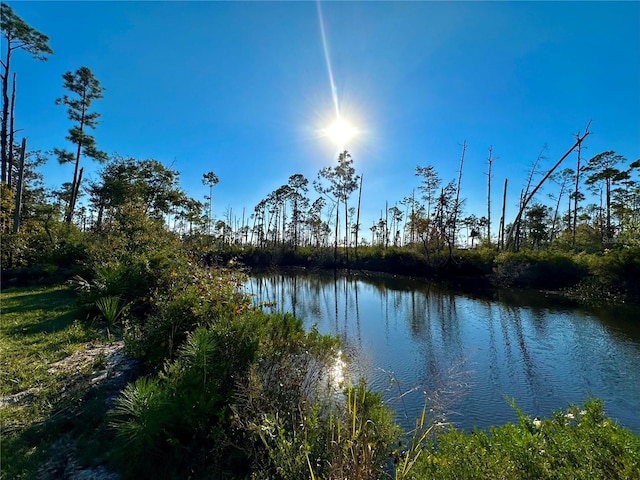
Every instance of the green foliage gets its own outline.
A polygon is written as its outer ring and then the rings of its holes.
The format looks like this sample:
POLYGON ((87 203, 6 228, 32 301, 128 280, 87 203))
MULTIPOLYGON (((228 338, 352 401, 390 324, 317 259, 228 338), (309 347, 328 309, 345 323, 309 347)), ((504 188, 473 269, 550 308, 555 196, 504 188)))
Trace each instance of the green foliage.
POLYGON ((589 270, 589 276, 585 277, 582 281, 568 290, 568 295, 585 303, 620 302, 627 301, 636 302, 640 301, 640 248, 636 247, 629 247, 618 249, 606 250, 603 254, 581 255, 576 258, 589 270))
POLYGON ((159 161, 150 159, 140 160, 115 156, 105 167, 101 173, 101 181, 91 184, 90 191, 92 201, 98 212, 98 216, 96 220, 96 229, 102 229, 105 221, 115 216, 117 221, 122 225, 122 217, 126 218, 133 215, 135 210, 161 222, 163 216, 169 214, 186 201, 186 196, 178 186, 179 173, 164 166, 159 161))
POLYGON ((23 50, 31 54, 33 58, 40 60, 47 60, 47 54, 54 54, 48 43, 48 37, 30 26, 16 14, 7 3, 3 2, 0 5, 0 31, 6 42, 1 50, 3 57, 1 64, 3 69, 0 75, 2 82, 2 110, 0 130, 0 146, 1 168, 0 183, 11 184, 13 166, 12 162, 13 136, 13 112, 9 113, 10 107, 8 91, 10 75, 10 59, 15 50, 23 50))
POLYGON ((400 429, 392 422, 392 412, 382 403, 381 396, 367 389, 365 382, 361 381, 357 386, 347 388, 337 400, 297 405, 303 412, 291 422, 293 411, 279 410, 262 416, 261 421, 249 426, 260 440, 265 452, 257 457, 263 459, 256 467, 256 478, 280 478, 284 479, 315 478, 329 479, 334 478, 375 479, 384 477, 391 444, 399 439, 400 429))
POLYGON ((640 437, 620 427, 604 415, 602 401, 592 400, 585 404, 584 409, 570 407, 566 412, 558 411, 552 419, 531 419, 516 408, 520 423, 494 427, 487 431, 478 431, 468 434, 452 429, 440 435, 428 445, 426 454, 419 459, 411 478, 450 479, 571 479, 582 478, 631 479, 640 477, 640 437))
POLYGON ((9 232, 13 222, 13 213, 15 206, 15 193, 11 190, 8 187, 3 181, 0 185, 0 232, 4 234, 9 232))
POLYGON ((556 288, 567 287, 575 284, 587 274, 586 269, 580 264, 576 262, 572 256, 547 250, 537 251, 503 252, 495 257, 492 279, 497 285, 506 286, 545 288, 556 288))
POLYGON ((73 96, 66 95, 56 100, 56 104, 62 104, 68 107, 67 113, 70 120, 77 123, 70 130, 66 139, 78 147, 76 152, 56 148, 54 151, 60 163, 74 163, 74 173, 71 185, 65 218, 67 224, 71 224, 80 190, 80 185, 82 178, 83 170, 79 168, 81 154, 100 162, 107 161, 107 154, 97 149, 94 137, 86 133, 88 128, 95 129, 100 114, 96 112, 88 113, 93 101, 102 98, 103 89, 89 68, 84 66, 79 68, 74 72, 67 72, 63 74, 64 86, 73 96))
POLYGON ((127 305, 123 305, 119 296, 108 296, 100 298, 96 302, 96 306, 107 323, 107 335, 110 340, 111 338, 111 332, 114 328, 116 323, 126 311, 127 305))
POLYGON ((330 466, 330 472, 327 478, 342 478, 375 479, 383 476, 389 454, 391 444, 398 440, 400 429, 393 423, 391 410, 382 403, 381 395, 368 390, 365 383, 361 380, 356 387, 350 387, 346 389, 347 408, 340 410, 338 414, 329 418, 329 427, 331 438, 327 462, 330 466))
POLYGON ((86 234, 88 255, 85 275, 81 278, 76 278, 76 285, 81 294, 80 301, 89 317, 96 315, 95 303, 99 298, 107 296, 120 296, 124 303, 131 303, 131 313, 141 318, 151 310, 150 299, 167 290, 175 283, 177 278, 189 275, 190 263, 182 250, 175 234, 165 230, 160 221, 148 217, 139 209, 131 206, 118 212, 109 226, 95 233, 86 234))
POLYGON ((578 224, 576 230, 575 244, 574 242, 572 232, 568 230, 562 233, 554 245, 557 248, 563 251, 570 252, 582 252, 591 254, 603 252, 604 245, 601 232, 592 226, 585 224, 578 224))
POLYGON ((157 478, 171 478, 190 471, 199 477, 206 477, 208 473, 237 471, 248 467, 247 455, 252 449, 253 442, 241 426, 248 418, 258 418, 271 412, 283 414, 294 411, 293 406, 300 405, 305 408, 310 399, 308 395, 316 377, 309 376, 312 368, 335 342, 314 332, 305 334, 301 322, 288 315, 269 315, 257 310, 244 309, 224 317, 208 318, 205 311, 201 311, 200 325, 192 331, 177 349, 175 359, 167 362, 158 377, 139 381, 129 387, 118 401, 113 415, 112 424, 122 442, 116 449, 114 457, 127 477, 135 478, 141 475, 157 478), (147 453, 130 458, 131 451, 147 453))
POLYGON ((171 270, 165 280, 153 285, 151 290, 145 290, 144 297, 138 300, 136 313, 139 317, 126 323, 125 334, 128 350, 151 364, 161 365, 164 359, 173 357, 178 347, 197 326, 210 324, 225 316, 241 314, 248 306, 248 299, 237 290, 241 276, 231 273, 212 270, 202 270, 190 264, 189 269, 171 270))
POLYGON ((60 283, 76 274, 85 274, 85 264, 89 258, 89 245, 84 235, 73 225, 67 225, 58 221, 52 221, 43 225, 36 222, 28 222, 23 225, 20 232, 16 234, 10 233, 4 234, 0 247, 2 256, 3 274, 3 283, 15 286, 60 283))
POLYGON ((457 250, 455 253, 456 260, 463 266, 459 269, 471 275, 487 275, 492 272, 497 253, 495 249, 488 246, 475 249, 467 250, 457 250))
POLYGON ((112 425, 117 431, 116 437, 120 441, 123 452, 141 460, 155 462, 154 454, 157 446, 163 444, 159 440, 162 436, 166 424, 163 410, 166 406, 168 399, 166 393, 161 387, 157 379, 140 378, 126 387, 117 401, 113 413, 112 425))
MULTIPOLYGON (((0 25, 3 35, 8 41, 7 49, 4 53, 8 55, 13 50, 18 49, 22 49, 29 53, 35 58, 39 60, 46 60, 46 54, 53 54, 53 50, 48 45, 49 40, 47 36, 39 32, 30 26, 14 13, 11 7, 3 1, 1 5, 0 25)), ((3 78, 7 73, 6 71, 3 78)))

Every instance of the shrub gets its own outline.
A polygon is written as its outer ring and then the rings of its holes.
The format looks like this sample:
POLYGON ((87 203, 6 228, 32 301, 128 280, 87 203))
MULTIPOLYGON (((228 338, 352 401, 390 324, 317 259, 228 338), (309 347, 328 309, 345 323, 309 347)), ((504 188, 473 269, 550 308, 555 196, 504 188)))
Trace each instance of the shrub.
MULTIPOLYGON (((136 437, 117 446, 113 457, 126 477, 136 478, 141 475, 154 478, 182 477, 189 471, 191 476, 200 478, 232 472, 237 475, 246 474, 253 454, 257 452, 255 446, 256 439, 248 432, 249 425, 261 424, 270 416, 283 419, 283 428, 290 432, 304 419, 313 400, 321 368, 332 355, 336 340, 313 331, 306 333, 301 322, 290 315, 269 315, 261 311, 246 308, 236 312, 232 309, 214 318, 200 317, 200 323, 177 349, 175 359, 168 361, 158 376, 131 386, 118 401, 112 423, 120 438, 136 437), (130 458, 127 452, 148 449, 154 461, 150 466, 147 458, 130 458), (132 399, 136 401, 145 408, 131 409, 132 399)), ((202 312, 193 312, 195 318, 202 312)))
POLYGON ((478 431, 468 434, 452 429, 438 436, 430 442, 425 453, 419 460, 411 478, 450 479, 559 479, 591 478, 622 479, 640 478, 640 437, 620 427, 604 415, 602 401, 590 400, 582 409, 574 405, 566 411, 557 411, 551 419, 531 419, 516 408, 519 418, 518 425, 509 423, 500 427, 493 427, 488 431, 478 431))
POLYGON ((587 273, 586 268, 580 264, 570 255, 547 251, 534 252, 529 250, 519 252, 502 252, 496 256, 492 276, 492 281, 499 286, 510 287, 560 288, 577 284, 587 273))

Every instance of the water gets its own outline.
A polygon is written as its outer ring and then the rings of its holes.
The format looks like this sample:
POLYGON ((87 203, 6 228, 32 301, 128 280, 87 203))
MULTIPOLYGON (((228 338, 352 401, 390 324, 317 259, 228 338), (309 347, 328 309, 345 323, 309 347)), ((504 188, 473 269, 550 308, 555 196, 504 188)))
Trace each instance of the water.
POLYGON ((394 409, 396 420, 409 430, 426 405, 435 421, 446 412, 446 420, 465 431, 517 421, 517 415, 507 401, 513 398, 520 409, 531 416, 545 417, 572 404, 581 404, 591 396, 603 399, 606 414, 635 431, 640 432, 640 310, 631 308, 588 311, 569 306, 541 293, 503 292, 490 297, 452 291, 427 281, 383 276, 351 276, 320 273, 289 272, 274 274, 253 274, 246 283, 246 291, 254 295, 256 302, 272 302, 274 310, 292 312, 309 326, 316 324, 320 332, 340 336, 348 361, 345 376, 353 381, 364 376, 372 388, 382 392, 386 403, 394 409))

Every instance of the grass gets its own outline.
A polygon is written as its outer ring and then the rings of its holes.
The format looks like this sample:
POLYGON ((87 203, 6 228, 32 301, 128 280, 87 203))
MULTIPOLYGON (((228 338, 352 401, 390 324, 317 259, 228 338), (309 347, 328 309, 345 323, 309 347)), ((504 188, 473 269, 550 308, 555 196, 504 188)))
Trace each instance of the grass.
MULTIPOLYGON (((85 392, 72 379, 78 373, 90 373, 55 367, 55 363, 84 348, 88 342, 103 340, 103 334, 78 320, 75 308, 76 294, 65 286, 50 287, 9 289, 1 292, 0 359, 0 421, 2 426, 0 467, 3 478, 34 478, 38 463, 43 459, 46 450, 68 426, 68 414, 85 392)), ((91 369, 92 365, 83 367, 91 369)))

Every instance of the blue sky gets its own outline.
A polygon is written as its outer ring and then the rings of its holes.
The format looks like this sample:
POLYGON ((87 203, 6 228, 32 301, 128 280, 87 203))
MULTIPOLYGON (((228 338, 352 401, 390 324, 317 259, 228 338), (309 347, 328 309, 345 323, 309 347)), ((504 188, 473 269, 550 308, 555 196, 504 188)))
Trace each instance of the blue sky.
MULTIPOLYGON (((360 132, 348 145, 358 172, 363 174, 363 232, 385 207, 409 195, 418 184, 414 167, 434 165, 445 182, 456 178, 462 142, 467 142, 462 191, 467 213, 486 214, 487 149, 494 146, 492 213, 497 222, 504 179, 509 178, 507 221, 512 219, 531 164, 546 144, 544 167, 550 167, 574 142, 573 136, 592 120, 585 158, 610 149, 632 161, 640 157, 640 2, 325 2, 321 4, 328 50, 341 112, 360 132)), ((99 149, 141 159, 154 158, 180 171, 182 188, 201 201, 208 190, 201 182, 203 173, 214 171, 221 180, 214 190, 214 216, 221 218, 229 207, 239 217, 296 173, 315 180, 318 170, 335 162, 338 148, 319 133, 336 119, 316 2, 13 2, 8 2, 25 21, 48 36, 55 53, 47 62, 37 62, 21 51, 13 57, 13 71, 18 72, 17 125, 28 138, 30 150, 70 146, 64 138, 71 126, 64 107, 55 105, 55 99, 63 95, 62 74, 87 65, 105 88, 104 97, 93 105, 102 115, 94 133, 99 149)), ((72 179, 72 166, 59 166, 53 157, 43 171, 51 188, 72 179)), ((85 177, 96 179, 98 166, 84 159, 85 177)), ((575 167, 574 155, 562 167, 575 167)))

